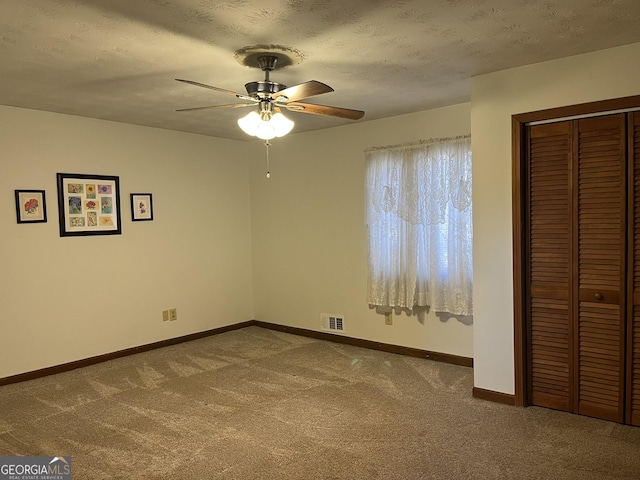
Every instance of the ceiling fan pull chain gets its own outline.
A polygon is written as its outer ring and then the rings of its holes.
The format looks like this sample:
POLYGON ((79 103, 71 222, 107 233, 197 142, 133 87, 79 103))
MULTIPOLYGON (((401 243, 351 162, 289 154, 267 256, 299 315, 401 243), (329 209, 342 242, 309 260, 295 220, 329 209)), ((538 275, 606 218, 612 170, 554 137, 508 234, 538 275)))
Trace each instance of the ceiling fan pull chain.
POLYGON ((266 154, 266 167, 267 171, 266 172, 266 178, 269 179, 270 177, 270 173, 269 154, 269 148, 270 144, 268 140, 265 140, 266 154))

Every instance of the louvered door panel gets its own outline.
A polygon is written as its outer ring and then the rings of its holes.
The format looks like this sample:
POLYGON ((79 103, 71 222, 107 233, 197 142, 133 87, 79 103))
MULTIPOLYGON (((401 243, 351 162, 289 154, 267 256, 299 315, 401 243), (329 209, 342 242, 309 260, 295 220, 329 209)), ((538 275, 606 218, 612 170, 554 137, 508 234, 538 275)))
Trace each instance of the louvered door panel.
POLYGON ((631 360, 632 378, 629 389, 630 418, 628 423, 633 425, 640 426, 640 316, 636 313, 633 320, 632 336, 633 340, 632 345, 631 360))
POLYGON ((627 422, 640 427, 640 113, 632 114, 630 125, 630 163, 632 167, 633 181, 630 186, 631 190, 630 194, 631 202, 630 206, 632 227, 632 235, 631 240, 633 244, 631 256, 632 273, 631 274, 633 305, 629 318, 628 337, 627 390, 627 422))
POLYGON ((624 327, 625 267, 624 260, 626 241, 626 176, 625 121, 624 114, 576 121, 574 133, 574 150, 578 151, 577 184, 578 205, 577 210, 578 246, 574 263, 578 268, 578 312, 576 361, 577 365, 578 413, 621 422, 624 418, 624 327))
POLYGON ((570 276, 571 240, 570 218, 571 204, 570 185, 571 131, 570 124, 564 122, 557 124, 534 126, 529 129, 529 182, 528 225, 529 239, 528 278, 529 291, 528 312, 530 364, 529 393, 534 404, 569 411, 572 401, 571 383, 572 379, 570 339, 570 296, 571 280, 570 276))

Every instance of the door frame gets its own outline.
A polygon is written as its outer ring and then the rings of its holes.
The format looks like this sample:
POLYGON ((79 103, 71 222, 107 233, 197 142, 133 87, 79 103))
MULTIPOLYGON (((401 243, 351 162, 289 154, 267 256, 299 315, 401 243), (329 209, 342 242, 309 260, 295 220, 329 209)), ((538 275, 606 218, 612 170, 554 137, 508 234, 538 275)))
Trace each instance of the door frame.
POLYGON ((527 388, 529 375, 528 366, 526 315, 526 277, 525 259, 526 251, 525 225, 526 187, 527 156, 526 151, 525 132, 527 125, 532 123, 557 121, 631 110, 640 108, 640 95, 586 103, 512 115, 512 224, 514 313, 514 360, 515 382, 515 406, 530 406, 527 388))

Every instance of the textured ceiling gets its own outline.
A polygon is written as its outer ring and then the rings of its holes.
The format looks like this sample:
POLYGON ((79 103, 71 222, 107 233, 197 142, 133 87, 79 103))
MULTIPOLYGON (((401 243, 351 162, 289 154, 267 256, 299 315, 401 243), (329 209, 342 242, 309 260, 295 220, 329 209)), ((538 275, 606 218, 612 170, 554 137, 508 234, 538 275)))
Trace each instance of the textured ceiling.
MULTIPOLYGON (((245 83, 263 79, 262 71, 241 65, 234 57, 235 50, 252 45, 281 45, 301 51, 303 62, 273 72, 270 79, 289 86, 312 79, 331 85, 335 92, 311 98, 308 102, 365 110, 366 116, 359 122, 469 101, 471 76, 518 66, 640 41, 640 0, 262 0, 0 0, 0 104, 71 114, 242 140, 250 139, 234 123, 247 109, 208 110, 176 113, 175 109, 234 102, 233 98, 220 93, 173 81, 184 78, 243 93, 245 83)), ((347 124, 350 120, 297 113, 286 114, 297 123, 293 133, 347 124)))

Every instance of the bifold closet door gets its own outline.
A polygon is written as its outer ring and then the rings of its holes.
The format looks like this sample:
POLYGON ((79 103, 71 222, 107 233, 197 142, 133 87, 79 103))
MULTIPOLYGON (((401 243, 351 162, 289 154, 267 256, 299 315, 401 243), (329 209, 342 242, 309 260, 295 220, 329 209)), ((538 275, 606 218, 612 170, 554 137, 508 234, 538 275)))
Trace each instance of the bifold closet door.
POLYGON ((574 384, 577 391, 575 409, 577 413, 620 422, 624 422, 625 388, 625 335, 626 260, 626 204, 627 200, 626 169, 626 115, 619 114, 573 121, 573 153, 577 160, 573 173, 575 212, 573 226, 577 244, 573 251, 573 275, 577 282, 573 300, 578 319, 573 331, 574 355, 574 384))
POLYGON ((625 114, 531 126, 527 130, 527 260, 527 356, 529 400, 534 404, 622 422, 624 418, 625 392, 625 372, 626 224, 626 137, 625 114))

